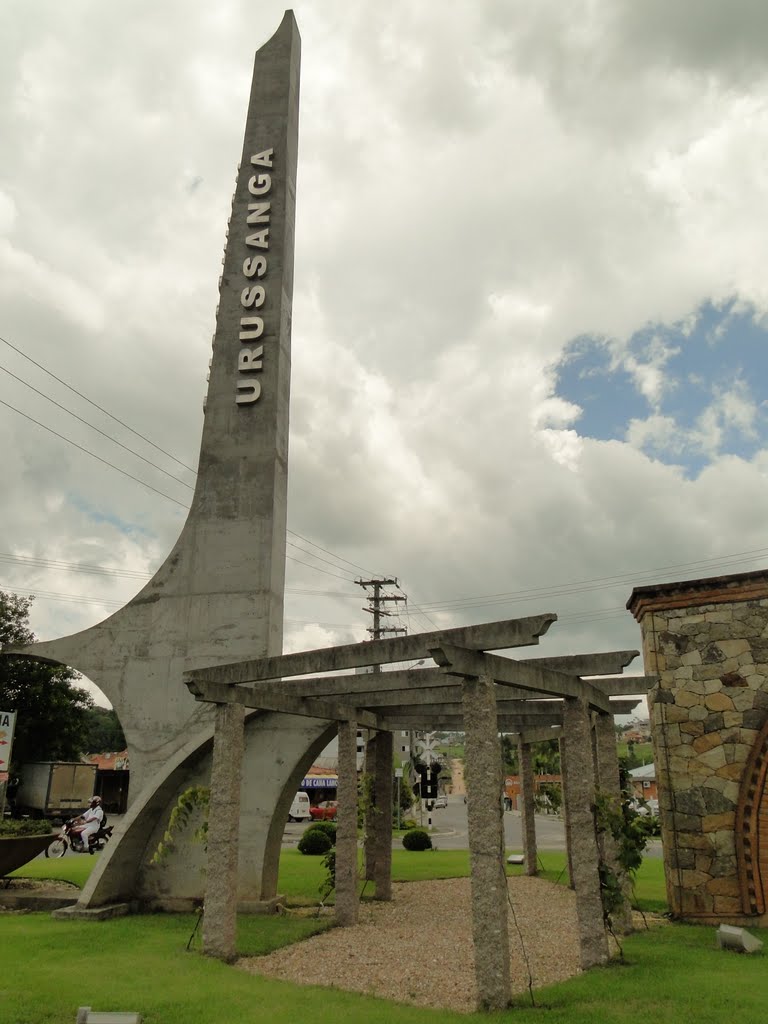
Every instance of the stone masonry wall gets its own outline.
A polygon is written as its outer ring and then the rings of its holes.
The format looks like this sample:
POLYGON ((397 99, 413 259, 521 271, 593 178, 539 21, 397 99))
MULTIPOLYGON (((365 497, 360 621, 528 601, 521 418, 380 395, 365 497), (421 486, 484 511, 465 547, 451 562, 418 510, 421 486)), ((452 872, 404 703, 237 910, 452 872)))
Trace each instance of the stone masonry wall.
POLYGON ((762 574, 741 574, 731 578, 637 589, 628 604, 642 625, 645 671, 660 676, 649 697, 668 895, 671 911, 682 918, 716 920, 734 923, 765 923, 762 918, 746 917, 737 854, 736 823, 746 765, 768 713, 768 577, 762 574), (765 582, 756 589, 754 576, 765 582))

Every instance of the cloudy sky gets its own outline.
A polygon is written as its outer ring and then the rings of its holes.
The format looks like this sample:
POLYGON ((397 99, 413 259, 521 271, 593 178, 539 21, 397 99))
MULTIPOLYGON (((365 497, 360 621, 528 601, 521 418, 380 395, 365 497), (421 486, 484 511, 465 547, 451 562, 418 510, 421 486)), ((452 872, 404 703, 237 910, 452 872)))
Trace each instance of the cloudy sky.
MULTIPOLYGON (((639 647, 639 629, 623 607, 634 585, 756 569, 768 565, 768 286, 765 224, 768 218, 768 6, 757 0, 645 0, 461 0, 434 4, 300 1, 294 6, 303 46, 294 311, 286 650, 364 639, 369 620, 355 576, 396 575, 410 602, 397 608, 410 631, 552 611, 560 616, 536 654, 639 647)), ((132 596, 158 567, 180 531, 192 493, 224 235, 242 137, 254 51, 277 29, 284 7, 270 0, 116 5, 86 0, 6 0, 0 11, 0 408, 3 471, 0 588, 37 595, 31 625, 42 639, 97 623, 132 596)))

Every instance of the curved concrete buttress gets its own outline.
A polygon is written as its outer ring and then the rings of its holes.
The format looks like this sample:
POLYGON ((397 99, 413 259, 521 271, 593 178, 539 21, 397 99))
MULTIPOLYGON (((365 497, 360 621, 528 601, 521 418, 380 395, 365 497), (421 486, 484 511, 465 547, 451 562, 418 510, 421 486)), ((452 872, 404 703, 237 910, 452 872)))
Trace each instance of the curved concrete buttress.
MULTIPOLYGON (((148 909, 185 910, 205 895, 205 859, 201 845, 191 840, 191 831, 180 838, 173 853, 160 866, 149 863, 168 824, 170 812, 181 792, 193 784, 208 785, 213 733, 195 735, 166 766, 164 776, 151 784, 136 798, 115 833, 115 840, 104 850, 77 903, 81 909, 134 899, 148 909)), ((241 830, 239 856, 238 886, 240 901, 264 901, 276 895, 281 841, 291 800, 308 767, 336 733, 336 726, 320 720, 257 711, 246 723, 246 747, 241 795, 241 830)))
MULTIPOLYGON (((196 703, 181 680, 186 670, 282 653, 282 649, 295 192, 297 154, 300 41, 293 14, 288 11, 274 36, 256 54, 243 149, 227 236, 196 487, 188 519, 172 552, 150 582, 125 607, 101 623, 79 633, 12 651, 73 666, 93 680, 112 703, 126 734, 131 766, 131 809, 119 844, 114 844, 89 891, 131 893, 121 874, 141 844, 139 833, 147 834, 189 778, 204 770, 203 757, 212 732, 212 707, 196 703)), ((248 728, 248 761, 252 777, 262 771, 266 778, 276 753, 265 726, 255 723, 248 728)), ((306 730, 295 717, 296 743, 274 715, 271 727, 288 743, 293 766, 325 725, 306 730)))

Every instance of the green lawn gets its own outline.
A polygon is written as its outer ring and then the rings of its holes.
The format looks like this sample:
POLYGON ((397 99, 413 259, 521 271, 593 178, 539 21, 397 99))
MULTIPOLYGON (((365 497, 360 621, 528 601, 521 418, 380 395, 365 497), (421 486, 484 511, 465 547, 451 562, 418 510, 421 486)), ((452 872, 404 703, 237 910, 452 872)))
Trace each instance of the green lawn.
MULTIPOLYGON (((393 880, 398 881, 412 881, 469 876, 469 853, 463 850, 412 852, 395 849, 393 853, 393 880)), ((294 849, 283 849, 280 862, 279 891, 286 896, 289 904, 303 906, 318 903, 318 889, 325 875, 321 857, 307 857, 294 849)), ((14 876, 40 879, 49 878, 71 882, 82 887, 96 862, 96 858, 69 856, 59 860, 36 859, 13 873, 14 876)), ((667 906, 662 860, 646 858, 639 870, 636 889, 637 905, 644 911, 663 912, 667 906)), ((543 851, 539 855, 541 877, 564 884, 568 882, 564 853, 543 851)), ((525 868, 507 865, 508 875, 519 875, 524 873, 525 868)))
MULTIPOLYGON (((236 1021, 264 1021, 273 1024, 337 1024, 341 1019, 363 1024, 478 1024, 482 1021, 540 1024, 543 1007, 549 1024, 677 1024, 719 1024, 723 1019, 736 1018, 743 1024, 763 1024, 768 997, 768 973, 763 956, 747 957, 715 950, 713 928, 666 924, 628 937, 624 943, 627 964, 615 964, 534 993, 537 1009, 521 998, 507 1014, 467 1016, 402 1006, 333 989, 306 988, 249 975, 199 955, 199 939, 185 952, 196 921, 195 915, 147 915, 100 922, 58 921, 45 914, 5 914, 0 920, 0 955, 4 968, 0 985, 0 1024, 72 1024, 78 1006, 89 1002, 95 1009, 140 1010, 147 1024, 231 1024, 236 1021)), ((299 911, 278 917, 244 917, 239 920, 238 951, 253 956, 304 938, 329 924, 299 911)), ((466 851, 406 852, 393 850, 393 875, 398 881, 466 875, 470 867, 466 851)), ((296 903, 313 900, 322 875, 321 861, 286 849, 281 860, 280 888, 296 903)), ((36 860, 17 873, 31 877, 55 877, 81 883, 94 864, 91 858, 69 857, 59 861, 36 860)), ((663 908, 664 886, 661 860, 647 859, 640 870, 637 887, 638 903, 646 909, 663 908)), ((541 856, 542 876, 564 882, 564 855, 544 852, 541 856)), ((768 930, 751 929, 768 943, 768 930)), ((523 870, 510 866, 511 875, 523 870)))
POLYGON ((442 754, 451 759, 459 759, 463 760, 465 755, 465 747, 463 743, 455 743, 451 744, 445 743, 438 743, 437 750, 442 754))
MULTIPOLYGON (((669 925, 631 936, 624 942, 628 965, 613 965, 535 993, 536 1010, 522 999, 507 1014, 465 1016, 443 1011, 412 1008, 332 989, 306 988, 249 975, 185 950, 195 921, 192 915, 159 915, 130 917, 103 922, 58 922, 46 914, 4 915, 0 929, 0 953, 4 968, 0 982, 0 1020, 5 1024, 72 1024, 78 1006, 88 1002, 94 1009, 139 1010, 147 1024, 231 1024, 236 1021, 264 1021, 270 1024, 337 1024, 342 1019, 361 1024, 452 1024, 508 1021, 529 1024, 540 1022, 543 1007, 549 1024, 681 1024, 717 1024, 732 1017, 745 1024, 762 1024, 768 1002, 768 978, 763 957, 744 957, 714 950, 714 929, 669 925)), ((242 919, 237 944, 242 953, 257 954, 304 936, 321 926, 314 920, 289 917, 242 919)), ((768 931, 755 932, 768 941, 768 931)))
MULTIPOLYGON (((653 762, 654 757, 652 743, 640 743, 634 744, 633 749, 635 757, 645 764, 649 764, 653 762)), ((628 743, 621 741, 617 741, 617 750, 619 757, 626 757, 628 754, 628 743)))
POLYGON ((11 873, 11 877, 39 879, 49 879, 73 883, 82 889, 97 861, 98 857, 94 856, 78 855, 80 856, 67 856, 61 859, 52 859, 38 858, 11 873))

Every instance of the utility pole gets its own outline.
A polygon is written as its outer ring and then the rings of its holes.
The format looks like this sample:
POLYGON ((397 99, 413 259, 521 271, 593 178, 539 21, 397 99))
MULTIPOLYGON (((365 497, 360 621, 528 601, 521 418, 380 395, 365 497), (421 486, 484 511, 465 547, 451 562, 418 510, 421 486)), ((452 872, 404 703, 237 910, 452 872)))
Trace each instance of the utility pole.
MULTIPOLYGON (((381 626, 381 618, 393 615, 382 606, 389 602, 407 602, 407 596, 383 593, 382 588, 399 586, 397 578, 375 578, 367 580, 359 579, 354 581, 363 588, 370 602, 370 606, 362 609, 373 616, 372 626, 366 628, 373 642, 388 634, 407 633, 405 626, 381 626), (373 594, 368 593, 368 587, 372 588, 373 594)), ((365 880, 374 880, 376 870, 375 863, 375 847, 366 840, 365 849, 365 880)), ((366 771, 375 757, 374 746, 376 741, 370 735, 366 744, 366 771)), ((366 816, 365 828, 367 836, 371 836, 376 826, 373 813, 369 812, 366 816)), ((381 665, 375 665, 370 669, 374 673, 381 673, 381 665)), ((399 820, 399 777, 398 779, 398 822, 399 820)))
MULTIPOLYGON (((375 578, 370 580, 356 579, 356 583, 365 589, 369 587, 373 588, 373 592, 369 597, 372 606, 362 608, 373 616, 373 625, 367 628, 372 640, 377 640, 388 634, 407 633, 406 627, 402 626, 385 627, 381 625, 381 618, 392 616, 392 612, 385 610, 382 606, 388 602, 407 602, 407 596, 382 593, 382 587, 399 586, 397 578, 375 578)), ((381 671, 380 665, 372 667, 374 673, 381 671)))

